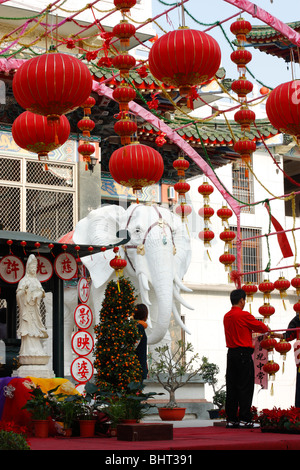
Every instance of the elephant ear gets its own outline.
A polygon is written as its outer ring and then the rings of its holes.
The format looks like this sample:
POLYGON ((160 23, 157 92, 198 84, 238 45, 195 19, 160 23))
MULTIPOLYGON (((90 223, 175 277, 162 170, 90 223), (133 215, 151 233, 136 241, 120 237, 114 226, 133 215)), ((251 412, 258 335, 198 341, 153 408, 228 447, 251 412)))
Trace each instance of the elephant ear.
MULTIPOLYGON (((116 205, 104 206, 90 212, 87 217, 79 221, 75 228, 73 239, 75 244, 82 244, 104 246, 118 243, 120 240, 115 233, 118 231, 120 217, 124 214, 125 209, 116 205)), ((82 258, 82 262, 88 269, 95 288, 97 288, 106 283, 110 276, 114 273, 114 269, 110 267, 110 261, 115 255, 112 249, 107 251, 87 256, 82 258)))

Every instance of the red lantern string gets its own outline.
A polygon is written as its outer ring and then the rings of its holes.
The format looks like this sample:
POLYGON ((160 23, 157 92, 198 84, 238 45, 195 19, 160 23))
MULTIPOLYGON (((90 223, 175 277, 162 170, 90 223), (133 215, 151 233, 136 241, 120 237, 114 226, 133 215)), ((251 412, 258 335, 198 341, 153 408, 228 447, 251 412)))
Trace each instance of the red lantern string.
POLYGON ((12 254, 13 254, 11 248, 11 247, 13 243, 13 241, 11 240, 7 240, 7 244, 9 247, 9 253, 12 254))
POLYGON ((26 254, 25 248, 27 244, 26 241, 21 241, 21 243, 20 243, 23 248, 23 252, 25 256, 26 254))
POLYGON ((281 275, 277 281, 275 281, 274 286, 275 289, 279 290, 281 299, 282 299, 283 305, 285 310, 286 310, 286 306, 283 298, 287 296, 286 290, 291 286, 290 281, 289 281, 282 276, 281 275))
POLYGON ((50 253, 51 253, 54 258, 55 256, 52 251, 53 247, 54 249, 54 244, 50 243, 48 246, 49 250, 50 248, 50 253))
POLYGON ((38 251, 38 256, 40 256, 39 253, 40 243, 39 242, 35 242, 35 244, 34 244, 38 251))

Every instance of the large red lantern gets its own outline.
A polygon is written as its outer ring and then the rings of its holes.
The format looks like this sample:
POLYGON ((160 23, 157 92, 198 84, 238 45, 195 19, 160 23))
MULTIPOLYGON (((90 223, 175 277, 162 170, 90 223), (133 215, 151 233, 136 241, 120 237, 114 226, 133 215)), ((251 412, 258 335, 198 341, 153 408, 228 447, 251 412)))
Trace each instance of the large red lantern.
POLYGON ((122 20, 119 24, 115 25, 113 29, 113 34, 120 39, 121 46, 124 47, 128 47, 130 44, 130 38, 135 35, 136 30, 135 26, 131 24, 126 20, 122 20))
POLYGON ((281 84, 274 89, 273 89, 269 95, 266 104, 266 112, 269 120, 273 126, 281 132, 294 136, 298 139, 300 139, 300 80, 295 80, 281 84))
POLYGON ((231 32, 236 36, 239 43, 242 43, 246 41, 246 35, 252 30, 252 26, 251 23, 241 17, 231 24, 230 29, 231 32))
POLYGON ((129 73, 130 69, 134 67, 136 63, 136 59, 131 55, 125 52, 115 56, 112 60, 113 66, 118 69, 120 70, 120 75, 121 77, 125 77, 129 75, 129 73))
POLYGON ((164 169, 163 159, 159 153, 154 149, 148 146, 140 144, 136 142, 118 149, 111 155, 109 163, 109 169, 112 176, 115 181, 123 186, 130 187, 135 191, 141 190, 142 188, 156 183, 161 179, 164 169))
POLYGON ((41 55, 28 60, 17 70, 13 80, 13 90, 14 96, 19 105, 28 111, 46 116, 49 121, 57 121, 59 116, 73 111, 80 106, 89 97, 92 87, 92 76, 88 68, 84 63, 73 56, 56 52, 41 55))
MULTIPOLYGON (((269 360, 263 367, 263 371, 267 373, 270 380, 275 380, 275 374, 279 371, 280 367, 277 363, 272 360, 269 360)), ((273 392, 273 388, 272 386, 271 389, 271 395, 273 392)), ((273 384, 271 385, 273 386, 273 384)))
POLYGON ((264 302, 270 299, 270 295, 271 293, 274 289, 274 284, 268 280, 264 280, 263 282, 259 284, 259 289, 264 295, 264 302))
POLYGON ((59 119, 59 123, 56 127, 49 125, 46 117, 26 111, 16 118, 12 126, 12 135, 17 145, 22 148, 30 152, 37 153, 39 161, 48 160, 48 153, 58 148, 67 141, 70 133, 70 125, 68 119, 63 114, 59 119))
POLYGON ((273 315, 275 312, 275 308, 268 303, 264 303, 260 308, 259 306, 259 312, 264 318, 264 323, 269 323, 271 315, 273 315))
POLYGON ((220 67, 221 57, 221 52, 217 41, 207 34, 203 32, 187 28, 182 28, 175 31, 169 32, 155 41, 150 50, 149 57, 149 68, 152 74, 155 78, 168 85, 178 88, 181 95, 185 96, 189 94, 191 87, 201 84, 214 76, 220 67))

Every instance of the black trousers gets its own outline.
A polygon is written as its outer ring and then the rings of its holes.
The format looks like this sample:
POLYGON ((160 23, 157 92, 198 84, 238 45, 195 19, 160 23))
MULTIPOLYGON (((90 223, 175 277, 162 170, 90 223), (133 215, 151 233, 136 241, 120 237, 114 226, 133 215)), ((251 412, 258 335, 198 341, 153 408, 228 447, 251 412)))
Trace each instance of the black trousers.
POLYGON ((252 356, 253 352, 253 348, 244 348, 240 347, 238 348, 228 349, 226 375, 226 400, 225 409, 228 420, 236 422, 239 421, 251 421, 251 409, 254 390, 254 366, 252 356))

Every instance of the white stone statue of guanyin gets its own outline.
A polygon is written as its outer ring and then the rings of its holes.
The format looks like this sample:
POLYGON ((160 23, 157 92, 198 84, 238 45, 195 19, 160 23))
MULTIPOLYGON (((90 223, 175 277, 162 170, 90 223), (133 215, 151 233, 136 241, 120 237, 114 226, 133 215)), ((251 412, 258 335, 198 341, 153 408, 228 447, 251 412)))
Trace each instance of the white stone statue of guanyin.
POLYGON ((44 366, 48 363, 49 357, 43 349, 42 340, 49 337, 41 319, 40 308, 41 299, 45 296, 45 292, 37 276, 37 260, 35 256, 31 254, 28 259, 26 266, 26 272, 24 277, 20 281, 16 293, 16 297, 19 310, 19 321, 18 336, 21 337, 21 346, 19 356, 19 362, 22 366, 13 374, 19 376, 24 374, 36 376, 46 377, 50 376, 48 369, 43 371, 44 366))

